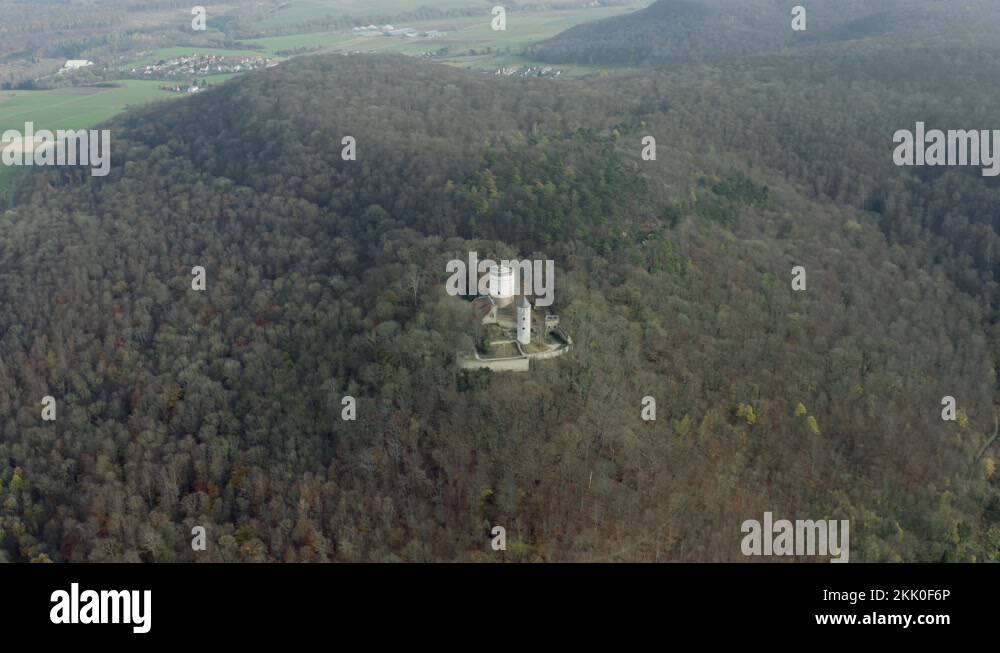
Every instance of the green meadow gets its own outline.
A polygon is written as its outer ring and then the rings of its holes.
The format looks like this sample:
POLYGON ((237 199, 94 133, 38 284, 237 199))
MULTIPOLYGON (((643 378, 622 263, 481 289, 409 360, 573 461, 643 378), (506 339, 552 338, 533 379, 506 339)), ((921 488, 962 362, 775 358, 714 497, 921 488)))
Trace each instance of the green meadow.
POLYGON ((70 129, 90 127, 106 120, 119 113, 128 106, 142 104, 155 100, 169 98, 177 95, 158 89, 165 83, 160 81, 125 80, 114 82, 115 87, 81 87, 65 88, 48 91, 0 91, 0 131, 7 129, 23 130, 25 121, 33 122, 37 129, 70 129))
MULTIPOLYGON (((576 25, 632 12, 642 7, 642 3, 611 7, 583 7, 561 10, 514 12, 508 13, 506 31, 494 31, 488 6, 482 16, 446 18, 399 23, 396 28, 412 28, 421 32, 435 30, 445 33, 437 38, 411 38, 376 35, 360 35, 347 31, 305 33, 283 36, 244 40, 243 45, 262 48, 272 58, 278 52, 299 48, 317 48, 317 52, 388 52, 416 55, 448 49, 448 53, 438 60, 463 67, 494 68, 501 66, 538 63, 518 55, 523 48, 556 35, 576 25)), ((592 74, 596 69, 578 66, 561 68, 569 75, 592 74)))
POLYGON ((360 20, 367 17, 396 15, 428 6, 441 10, 460 9, 478 5, 472 0, 435 0, 431 3, 427 0, 292 0, 282 4, 282 8, 252 24, 254 28, 264 29, 301 24, 321 19, 330 18, 356 17, 360 20))
MULTIPOLYGON (((99 87, 79 87, 58 89, 49 91, 0 91, 0 133, 10 129, 23 133, 26 122, 32 122, 35 130, 79 129, 93 127, 124 111, 131 106, 136 106, 157 100, 175 97, 180 95, 158 89, 164 82, 155 81, 125 80, 113 83, 119 86, 111 88, 99 87)), ((9 187, 12 180, 21 169, 0 165, 0 194, 9 187)))
POLYGON ((345 44, 355 41, 359 38, 350 33, 338 32, 316 32, 246 40, 241 41, 242 44, 261 48, 267 57, 276 58, 278 52, 302 48, 338 49, 345 44))
MULTIPOLYGON (((332 18, 337 19, 352 18, 358 20, 374 21, 378 17, 396 16, 428 7, 442 11, 480 8, 488 16, 493 4, 474 0, 289 0, 283 3, 279 9, 252 23, 253 28, 262 30, 293 25, 300 25, 315 21, 332 18)), ((551 7, 561 2, 551 0, 519 0, 518 5, 524 7, 542 6, 551 7)), ((584 4, 583 0, 576 2, 566 0, 561 3, 564 7, 584 4)), ((649 4, 648 0, 642 3, 638 2, 634 3, 637 7, 649 4)))

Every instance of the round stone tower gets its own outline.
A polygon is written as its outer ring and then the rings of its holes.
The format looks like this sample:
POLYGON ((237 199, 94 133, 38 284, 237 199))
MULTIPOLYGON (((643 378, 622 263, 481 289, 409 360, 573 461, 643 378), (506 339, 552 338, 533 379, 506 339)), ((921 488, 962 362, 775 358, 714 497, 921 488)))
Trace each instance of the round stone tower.
POLYGON ((522 297, 521 301, 517 308, 517 336, 518 342, 522 345, 529 345, 531 338, 531 306, 526 298, 522 297))
POLYGON ((514 293, 514 272, 511 267, 503 265, 495 265, 490 267, 488 283, 489 294, 494 300, 499 307, 505 307, 513 303, 514 293))

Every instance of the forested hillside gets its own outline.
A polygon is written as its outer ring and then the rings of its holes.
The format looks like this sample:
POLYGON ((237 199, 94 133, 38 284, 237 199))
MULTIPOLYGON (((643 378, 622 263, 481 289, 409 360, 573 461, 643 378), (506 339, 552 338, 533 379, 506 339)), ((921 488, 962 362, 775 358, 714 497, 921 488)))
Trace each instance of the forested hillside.
POLYGON ((663 65, 731 59, 746 55, 841 41, 849 41, 873 37, 903 39, 911 43, 935 40, 942 34, 977 35, 991 39, 1000 20, 1000 6, 990 0, 878 0, 838 0, 830 2, 803 2, 799 0, 658 0, 645 9, 628 15, 576 26, 532 48, 533 56, 552 63, 572 63, 616 66, 663 65), (796 6, 805 8, 805 30, 792 30, 792 10, 796 6))
POLYGON ((739 64, 576 82, 492 78, 401 57, 330 56, 299 59, 174 103, 139 110, 114 121, 114 171, 105 179, 76 171, 35 170, 18 189, 19 206, 0 217, 0 540, 12 560, 211 560, 358 561, 497 560, 488 542, 493 524, 508 529, 507 560, 740 560, 740 523, 768 511, 802 518, 851 520, 851 560, 1000 560, 1000 492, 993 453, 975 458, 994 426, 997 203, 998 184, 969 169, 930 173, 892 167, 891 134, 917 117, 950 119, 972 129, 995 122, 996 60, 973 50, 879 52, 829 45, 806 60, 776 56, 739 64), (514 375, 458 371, 455 349, 471 348, 475 328, 468 302, 444 294, 445 263, 472 250, 498 257, 552 258, 557 266, 555 307, 575 344, 568 355, 514 375), (191 551, 190 532, 204 525, 211 543, 204 553, 191 551), (941 421, 941 397, 957 398, 960 420, 941 421), (808 290, 793 292, 790 270, 799 264, 808 270, 808 290), (358 420, 341 421, 343 395, 358 397, 358 420), (41 397, 58 400, 58 420, 39 420, 41 397), (191 291, 191 267, 207 269, 208 291, 191 291), (642 138, 658 139, 657 161, 641 160, 642 138), (357 139, 357 161, 341 160, 343 136, 357 139), (657 398, 657 421, 640 419, 641 400, 657 398))

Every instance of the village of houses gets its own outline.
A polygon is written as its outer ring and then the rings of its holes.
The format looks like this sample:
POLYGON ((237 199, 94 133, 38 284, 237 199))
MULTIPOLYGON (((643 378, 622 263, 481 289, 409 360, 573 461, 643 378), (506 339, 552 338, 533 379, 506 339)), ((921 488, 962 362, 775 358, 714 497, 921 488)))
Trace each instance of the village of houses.
POLYGON ((191 93, 197 92, 202 89, 195 85, 184 83, 196 76, 206 76, 220 74, 245 72, 277 66, 279 62, 266 57, 226 56, 199 54, 194 54, 172 58, 157 63, 133 67, 126 72, 133 78, 171 81, 178 80, 176 85, 163 87, 167 90, 191 93))
MULTIPOLYGON (((280 62, 264 56, 225 56, 194 53, 190 55, 174 57, 154 63, 133 66, 122 69, 124 76, 135 79, 171 81, 176 83, 163 86, 164 90, 187 93, 195 93, 203 89, 192 82, 196 76, 207 77, 213 75, 247 72, 277 66, 280 62)), ((67 60, 58 73, 62 74, 91 67, 95 62, 88 60, 67 60)))
POLYGON ((524 65, 520 67, 507 66, 496 69, 493 74, 497 76, 540 77, 551 77, 555 78, 561 76, 562 71, 549 66, 534 66, 524 65))

